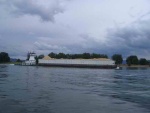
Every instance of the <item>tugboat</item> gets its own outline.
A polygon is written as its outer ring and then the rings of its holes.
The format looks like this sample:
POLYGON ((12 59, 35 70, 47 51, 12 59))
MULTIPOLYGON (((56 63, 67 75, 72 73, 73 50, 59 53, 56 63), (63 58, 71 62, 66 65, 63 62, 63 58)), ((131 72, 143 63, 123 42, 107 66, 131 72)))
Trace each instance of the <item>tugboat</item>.
POLYGON ((36 58, 35 60, 36 54, 33 52, 29 52, 27 55, 27 60, 22 63, 22 65, 27 66, 31 66, 36 65, 36 58))

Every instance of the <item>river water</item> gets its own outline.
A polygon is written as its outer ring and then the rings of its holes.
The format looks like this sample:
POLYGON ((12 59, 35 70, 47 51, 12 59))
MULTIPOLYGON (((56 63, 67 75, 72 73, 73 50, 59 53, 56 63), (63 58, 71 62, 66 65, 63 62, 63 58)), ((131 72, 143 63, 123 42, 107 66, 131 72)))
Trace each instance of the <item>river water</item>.
POLYGON ((135 113, 150 113, 150 68, 137 68, 129 69, 123 68, 122 70, 108 69, 97 69, 75 68, 66 68, 50 67, 18 66, 4 65, 0 65, 0 113, 135 113))

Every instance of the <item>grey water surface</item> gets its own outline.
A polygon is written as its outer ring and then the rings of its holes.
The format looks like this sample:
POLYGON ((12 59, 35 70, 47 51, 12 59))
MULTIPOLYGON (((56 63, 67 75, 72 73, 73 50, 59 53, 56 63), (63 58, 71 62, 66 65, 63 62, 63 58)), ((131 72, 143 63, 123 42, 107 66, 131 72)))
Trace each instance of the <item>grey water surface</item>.
POLYGON ((75 68, 64 68, 52 67, 20 66, 4 65, 0 65, 0 113, 150 113, 150 68, 137 68, 133 69, 129 68, 123 68, 122 70, 108 69, 97 69, 75 68))

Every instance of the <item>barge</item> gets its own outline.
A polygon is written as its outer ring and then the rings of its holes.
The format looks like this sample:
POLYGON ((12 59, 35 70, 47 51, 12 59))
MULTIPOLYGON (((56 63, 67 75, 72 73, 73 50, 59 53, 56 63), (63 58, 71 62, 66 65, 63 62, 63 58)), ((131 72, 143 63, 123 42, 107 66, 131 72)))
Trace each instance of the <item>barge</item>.
POLYGON ((116 66, 114 61, 110 59, 105 58, 89 59, 58 59, 50 58, 49 56, 45 56, 43 59, 39 59, 38 64, 40 66, 44 66, 59 67, 72 67, 87 68, 103 68, 110 69, 118 67, 116 66))

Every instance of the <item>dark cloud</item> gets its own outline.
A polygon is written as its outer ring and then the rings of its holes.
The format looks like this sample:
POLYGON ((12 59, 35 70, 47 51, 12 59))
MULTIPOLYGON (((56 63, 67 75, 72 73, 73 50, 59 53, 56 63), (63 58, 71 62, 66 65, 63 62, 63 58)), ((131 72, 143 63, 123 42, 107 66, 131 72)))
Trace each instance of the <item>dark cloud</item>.
POLYGON ((15 0, 11 1, 5 0, 6 1, 1 1, 0 3, 8 7, 9 5, 9 9, 11 12, 12 13, 18 16, 21 15, 29 15, 38 16, 44 21, 52 21, 53 23, 54 19, 54 16, 59 13, 62 13, 63 11, 63 7, 62 9, 61 2, 58 0, 44 0, 42 1, 47 3, 41 4, 43 3, 39 0, 15 0))
POLYGON ((125 55, 134 54, 141 56, 150 52, 150 43, 149 45, 150 39, 150 21, 148 20, 140 20, 135 22, 134 22, 127 26, 122 28, 116 29, 110 29, 109 28, 107 37, 108 39, 108 44, 109 42, 111 49, 112 47, 112 51, 117 52, 117 51, 125 55))

